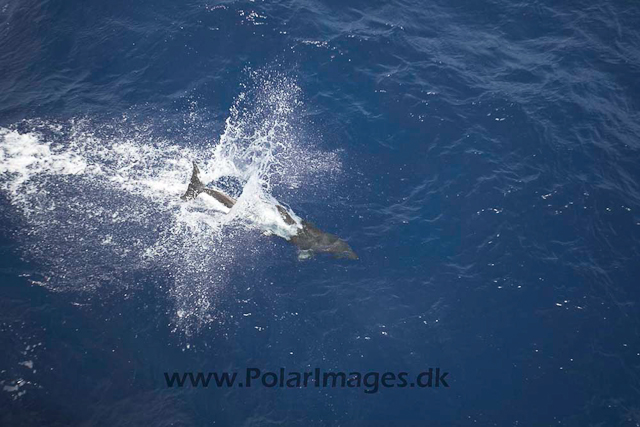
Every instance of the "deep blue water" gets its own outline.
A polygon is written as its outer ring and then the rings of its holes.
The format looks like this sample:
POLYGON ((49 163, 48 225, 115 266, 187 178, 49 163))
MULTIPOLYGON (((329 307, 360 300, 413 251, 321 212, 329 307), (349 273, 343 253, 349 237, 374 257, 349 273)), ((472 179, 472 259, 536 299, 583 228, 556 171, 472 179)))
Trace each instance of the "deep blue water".
POLYGON ((298 426, 302 425, 640 426, 640 117, 640 5, 631 1, 578 2, 364 1, 63 1, 1 0, 0 13, 0 422, 1 426, 132 425, 298 426), (202 219, 180 229, 185 214, 173 199, 188 177, 191 156, 203 163, 224 132, 240 129, 246 137, 266 128, 286 149, 276 149, 268 174, 269 194, 323 229, 347 239, 361 259, 353 262, 321 256, 300 262, 293 247, 254 228, 231 224, 216 230, 216 241, 202 219), (449 388, 383 388, 370 395, 360 389, 304 388, 167 388, 163 371, 240 371, 248 367, 266 369, 418 373, 433 366, 448 371, 449 388))

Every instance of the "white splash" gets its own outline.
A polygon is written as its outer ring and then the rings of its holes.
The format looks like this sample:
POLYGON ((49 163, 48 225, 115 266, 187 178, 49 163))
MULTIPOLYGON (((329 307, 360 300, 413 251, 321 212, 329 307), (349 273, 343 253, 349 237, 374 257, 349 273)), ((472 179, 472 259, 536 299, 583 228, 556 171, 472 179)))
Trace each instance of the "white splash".
POLYGON ((33 120, 0 129, 0 188, 24 223, 24 230, 20 242, 24 255, 47 266, 46 280, 38 283, 54 291, 90 293, 101 287, 133 286, 126 278, 139 271, 171 279, 169 295, 176 301, 172 321, 177 330, 187 332, 212 322, 221 314, 215 310, 216 301, 241 257, 258 256, 268 243, 261 233, 288 237, 295 231, 296 225, 287 225, 278 213, 272 192, 275 187, 297 192, 318 173, 336 176, 340 171, 339 154, 322 152, 300 139, 294 114, 302 108, 299 87, 288 76, 263 71, 252 73, 252 86, 237 97, 218 142, 186 147, 157 137, 142 124, 135 125, 127 117, 116 123, 98 123, 89 119, 79 119, 64 123, 33 120), (199 163, 204 183, 229 175, 244 185, 235 205, 230 211, 205 194, 186 204, 178 198, 186 189, 193 159, 199 163))

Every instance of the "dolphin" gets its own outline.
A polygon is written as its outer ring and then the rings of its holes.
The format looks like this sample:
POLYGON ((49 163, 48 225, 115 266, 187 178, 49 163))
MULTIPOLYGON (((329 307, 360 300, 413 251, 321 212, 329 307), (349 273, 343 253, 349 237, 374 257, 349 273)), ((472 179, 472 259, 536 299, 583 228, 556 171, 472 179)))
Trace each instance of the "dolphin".
MULTIPOLYGON (((326 253, 330 254, 336 258, 357 259, 359 258, 348 244, 337 236, 329 233, 323 232, 314 225, 306 220, 302 220, 300 226, 295 234, 286 240, 299 248, 299 259, 304 259, 312 257, 315 253, 326 253)), ((192 200, 202 193, 209 195, 228 208, 232 208, 235 204, 236 200, 229 196, 218 190, 206 187, 202 182, 199 177, 200 172, 196 163, 193 161, 193 169, 191 178, 187 190, 180 198, 184 201, 192 200)), ((276 208, 286 224, 292 225, 297 223, 283 206, 277 204, 276 208)))

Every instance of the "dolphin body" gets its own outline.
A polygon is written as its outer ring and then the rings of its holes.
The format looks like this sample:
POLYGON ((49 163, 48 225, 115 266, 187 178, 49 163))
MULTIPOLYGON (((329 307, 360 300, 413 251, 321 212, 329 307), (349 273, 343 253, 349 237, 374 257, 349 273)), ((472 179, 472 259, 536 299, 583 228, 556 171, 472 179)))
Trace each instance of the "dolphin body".
MULTIPOLYGON (((302 219, 301 226, 295 234, 286 240, 293 244, 299 248, 299 258, 304 259, 312 257, 316 253, 328 253, 337 258, 358 259, 358 257, 348 244, 337 236, 320 230, 316 226, 302 219)), ((194 200, 199 194, 204 193, 212 197, 227 207, 232 208, 237 201, 233 198, 217 190, 205 187, 199 177, 199 170, 195 162, 193 162, 193 170, 190 182, 187 191, 181 197, 182 201, 194 200)), ((278 211, 286 224, 291 225, 297 223, 282 205, 275 205, 278 211)))

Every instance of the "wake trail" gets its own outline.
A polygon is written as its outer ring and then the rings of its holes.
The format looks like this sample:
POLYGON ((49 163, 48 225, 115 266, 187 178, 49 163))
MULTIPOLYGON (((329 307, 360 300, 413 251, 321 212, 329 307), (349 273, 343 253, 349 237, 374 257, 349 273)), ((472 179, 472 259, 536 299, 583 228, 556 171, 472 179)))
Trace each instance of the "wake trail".
POLYGON ((0 188, 20 218, 23 227, 16 234, 24 258, 43 266, 43 277, 33 281, 51 290, 93 296, 99 288, 133 286, 127 277, 146 271, 170 282, 167 293, 174 303, 171 316, 175 329, 188 333, 214 321, 224 314, 216 310, 216 301, 243 257, 258 257, 269 243, 259 238, 262 233, 290 237, 296 228, 284 222, 276 207, 279 203, 272 194, 275 187, 292 192, 303 190, 305 182, 315 174, 338 176, 341 167, 338 153, 322 152, 298 137, 301 129, 295 115, 302 107, 299 87, 288 76, 262 71, 252 73, 250 88, 239 94, 231 108, 219 141, 196 146, 185 146, 153 136, 129 120, 106 124, 90 119, 74 119, 63 123, 35 119, 0 129, 0 188), (187 203, 180 201, 189 181, 193 160, 199 163, 204 183, 217 183, 229 178, 239 183, 237 202, 230 210, 206 195, 187 203))

